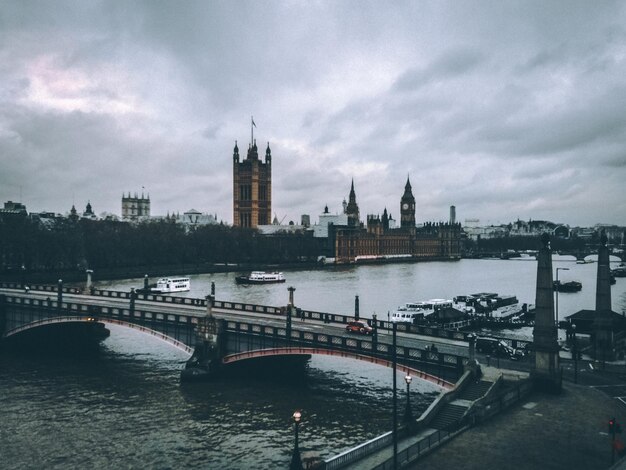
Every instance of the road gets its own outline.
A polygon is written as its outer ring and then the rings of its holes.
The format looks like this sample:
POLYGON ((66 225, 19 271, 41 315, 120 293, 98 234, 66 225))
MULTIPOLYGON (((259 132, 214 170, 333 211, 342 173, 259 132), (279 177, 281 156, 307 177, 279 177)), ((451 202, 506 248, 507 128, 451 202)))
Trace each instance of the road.
MULTIPOLYGON (((469 348, 466 342, 457 340, 403 332, 397 332, 397 345, 403 347, 410 347, 418 349, 426 349, 434 345, 440 353, 464 357, 469 357, 469 348)), ((212 312, 215 317, 228 320, 254 320, 264 325, 275 327, 283 327, 285 323, 285 317, 274 314, 270 314, 222 308, 213 308, 212 312)), ((165 314, 175 313, 200 317, 206 315, 206 307, 189 305, 148 301, 137 299, 135 303, 135 309, 165 314)), ((292 329, 336 336, 353 337, 359 337, 359 333, 347 333, 343 324, 339 323, 326 323, 319 320, 292 318, 292 329)), ((62 298, 66 302, 73 302, 105 307, 129 308, 129 300, 120 298, 92 296, 88 295, 64 293, 62 298)), ((9 289, 0 289, 0 293, 12 295, 19 297, 56 301, 56 293, 31 290, 27 293, 21 290, 9 289)), ((388 344, 392 344, 392 334, 390 330, 378 329, 378 342, 388 344)), ((370 340, 370 336, 364 336, 363 340, 370 340)))

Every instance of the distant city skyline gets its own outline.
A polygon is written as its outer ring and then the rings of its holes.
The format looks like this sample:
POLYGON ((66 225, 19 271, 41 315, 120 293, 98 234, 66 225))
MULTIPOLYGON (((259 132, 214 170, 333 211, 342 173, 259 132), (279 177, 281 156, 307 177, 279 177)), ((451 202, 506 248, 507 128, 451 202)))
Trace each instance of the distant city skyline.
POLYGON ((301 2, 43 2, 10 0, 0 3, 0 200, 23 202, 29 211, 68 212, 73 203, 80 212, 89 200, 95 213, 121 214, 121 194, 150 193, 152 215, 197 209, 232 224, 232 150, 236 142, 245 154, 254 115, 254 134, 260 149, 271 143, 273 161, 272 216, 298 223, 302 214, 309 214, 314 224, 326 205, 331 213, 341 212, 353 178, 362 220, 386 209, 398 220, 406 175, 412 180, 417 223, 448 220, 450 205, 456 206, 456 221, 477 218, 486 225, 533 219, 586 227, 601 223, 626 225, 626 114, 623 104, 626 100, 626 6, 619 2, 496 2, 301 2))

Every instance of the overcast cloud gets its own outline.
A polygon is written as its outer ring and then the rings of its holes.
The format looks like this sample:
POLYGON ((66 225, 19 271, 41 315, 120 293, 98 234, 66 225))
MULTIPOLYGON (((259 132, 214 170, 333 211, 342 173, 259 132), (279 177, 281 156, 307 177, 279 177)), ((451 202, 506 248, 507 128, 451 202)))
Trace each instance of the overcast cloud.
POLYGON ((362 217, 386 209, 399 218, 399 202, 408 174, 417 200, 417 222, 448 220, 449 206, 456 205, 458 219, 479 218, 484 224, 536 218, 583 226, 601 223, 626 224, 626 16, 623 2, 581 2, 301 1, 40 1, 8 0, 0 3, 0 200, 22 200, 30 211, 68 212, 74 202, 81 211, 89 200, 97 213, 121 213, 121 193, 149 191, 154 215, 197 209, 232 224, 232 150, 236 139, 244 154, 250 139, 250 116, 254 116, 259 147, 271 146, 273 158, 273 210, 280 219, 299 221, 301 214, 310 214, 314 223, 325 206, 337 213, 353 179, 362 217))

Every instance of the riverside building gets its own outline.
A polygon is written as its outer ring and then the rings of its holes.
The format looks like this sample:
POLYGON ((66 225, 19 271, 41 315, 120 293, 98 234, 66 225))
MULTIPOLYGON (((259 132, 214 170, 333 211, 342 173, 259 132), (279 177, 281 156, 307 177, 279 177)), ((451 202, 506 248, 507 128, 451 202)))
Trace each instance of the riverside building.
POLYGON ((434 223, 428 222, 419 227, 415 224, 416 203, 408 177, 404 192, 400 200, 400 227, 394 228, 392 216, 384 209, 382 216, 368 214, 365 226, 360 221, 353 181, 348 203, 344 205, 344 217, 336 219, 338 223, 329 223, 327 227, 328 241, 326 245, 326 255, 338 264, 399 260, 414 260, 461 259, 461 226, 458 222, 434 223))

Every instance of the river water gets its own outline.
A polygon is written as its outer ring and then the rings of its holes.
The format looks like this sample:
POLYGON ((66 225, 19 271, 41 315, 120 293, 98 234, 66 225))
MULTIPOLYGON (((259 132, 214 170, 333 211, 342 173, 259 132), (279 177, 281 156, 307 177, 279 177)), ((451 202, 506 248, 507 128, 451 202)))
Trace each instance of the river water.
MULTIPOLYGON (((312 357, 305 377, 264 377, 254 374, 221 378, 209 383, 180 385, 179 375, 187 356, 169 345, 135 331, 111 325, 111 334, 97 351, 47 353, 3 350, 0 354, 0 452, 2 468, 158 468, 263 469, 288 468, 294 437, 291 415, 297 408, 303 411, 299 442, 305 458, 326 458, 391 429, 391 370, 347 359, 312 357)), ((215 283, 217 299, 272 305, 286 305, 288 298, 287 286, 295 287, 295 304, 304 309, 353 314, 355 294, 359 296, 361 316, 385 318, 388 312, 404 302, 489 291, 516 295, 521 303, 535 303, 536 260, 475 260, 285 271, 287 283, 264 286, 237 286, 234 281, 237 272, 191 276, 192 291, 178 295, 200 297, 210 294, 211 282, 215 283)), ((576 264, 572 259, 556 257, 554 267, 570 268, 559 272, 561 281, 578 280, 584 284, 580 293, 559 295, 559 316, 563 318, 581 309, 594 309, 597 264, 576 264)), ((415 415, 421 413, 438 394, 438 387, 415 379, 410 386, 415 415)), ((626 311, 626 278, 619 278, 612 288, 613 311, 626 311)), ((97 283, 97 287, 122 290, 142 286, 142 278, 97 283)), ((398 376, 399 408, 402 413, 405 401, 404 381, 398 376)))

